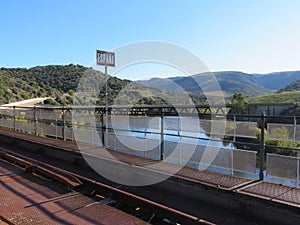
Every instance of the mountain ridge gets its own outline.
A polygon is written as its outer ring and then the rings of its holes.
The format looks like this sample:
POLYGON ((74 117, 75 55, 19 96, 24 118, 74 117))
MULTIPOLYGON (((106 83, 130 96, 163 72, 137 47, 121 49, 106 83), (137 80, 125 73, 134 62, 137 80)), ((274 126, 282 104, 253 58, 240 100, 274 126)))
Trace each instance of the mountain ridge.
MULTIPOLYGON (((236 92, 241 92, 248 96, 252 96, 264 94, 277 91, 284 87, 286 85, 300 78, 300 71, 287 71, 275 72, 267 74, 256 74, 246 73, 238 71, 217 71, 219 72, 206 73, 214 75, 220 86, 221 90, 226 92, 228 96, 232 95, 236 92)), ((158 78, 158 77, 148 80, 136 81, 149 87, 162 88, 168 90, 185 91, 193 93, 200 93, 204 91, 198 86, 205 86, 204 89, 213 91, 213 87, 210 86, 213 85, 218 88, 211 76, 206 75, 207 80, 202 77, 205 77, 205 73, 203 73, 185 77, 183 76, 164 78, 158 78)))
POLYGON ((295 81, 294 81, 291 83, 280 89, 279 92, 294 91, 299 91, 300 89, 300 79, 295 81))
MULTIPOLYGON (((181 76, 165 78, 156 77, 148 80, 133 82, 129 80, 112 77, 108 80, 109 92, 109 101, 112 102, 114 98, 118 95, 119 91, 125 88, 131 82, 147 86, 152 89, 142 91, 143 87, 139 87, 144 94, 153 93, 142 97, 144 102, 149 102, 155 104, 154 102, 162 102, 158 99, 152 98, 159 92, 155 90, 165 90, 172 91, 164 94, 178 96, 178 101, 182 92, 189 93, 197 102, 205 101, 204 90, 206 95, 216 96, 221 90, 228 99, 236 92, 241 92, 248 96, 255 96, 281 90, 287 85, 300 79, 300 71, 288 71, 276 72, 268 74, 253 74, 236 71, 219 71, 211 73, 197 74, 190 76, 181 76)), ((81 65, 68 64, 70 65, 57 65, 37 66, 30 68, 0 68, 0 103, 3 104, 13 101, 18 101, 36 97, 50 97, 57 98, 57 103, 62 104, 71 104, 72 97, 80 79, 88 69, 94 72, 101 73, 81 65)), ((104 105, 104 96, 102 93, 98 102, 104 105)), ((132 93, 126 97, 133 99, 139 95, 132 93)), ((132 91, 136 90, 136 86, 132 85, 132 91)))

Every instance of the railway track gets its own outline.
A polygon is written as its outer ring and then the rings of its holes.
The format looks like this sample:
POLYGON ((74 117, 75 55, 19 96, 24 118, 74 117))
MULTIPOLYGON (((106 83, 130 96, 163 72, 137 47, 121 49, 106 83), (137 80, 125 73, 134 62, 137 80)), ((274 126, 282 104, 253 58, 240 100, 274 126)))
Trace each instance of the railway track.
POLYGON ((128 214, 130 214, 151 224, 170 224, 174 225, 181 224, 202 224, 211 225, 213 223, 170 207, 167 206, 126 191, 99 181, 94 179, 88 178, 78 172, 71 172, 56 166, 46 163, 41 160, 38 160, 13 151, 3 147, 0 147, 0 157, 6 161, 17 165, 29 173, 34 173, 61 183, 69 188, 77 191, 102 202, 103 203, 114 207, 128 214))

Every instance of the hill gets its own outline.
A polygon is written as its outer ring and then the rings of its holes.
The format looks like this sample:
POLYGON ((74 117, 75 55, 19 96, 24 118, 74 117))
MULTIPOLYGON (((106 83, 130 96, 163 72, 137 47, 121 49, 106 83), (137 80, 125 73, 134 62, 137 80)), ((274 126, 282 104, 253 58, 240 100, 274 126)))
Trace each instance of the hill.
POLYGON ((254 75, 257 79, 259 83, 260 83, 266 88, 278 91, 291 83, 297 80, 300 80, 300 71, 288 71, 284 72, 278 72, 267 74, 261 75, 263 74, 258 74, 254 75))
POLYGON ((253 96, 260 95, 262 94, 271 92, 272 90, 267 88, 256 79, 253 75, 245 73, 240 72, 236 72, 232 71, 234 72, 217 72, 215 73, 216 77, 220 84, 220 86, 222 90, 227 92, 231 95, 232 95, 236 92, 240 92, 245 94, 247 96, 253 96))
MULTIPOLYGON (((222 91, 225 92, 225 96, 232 96, 236 92, 241 92, 248 96, 255 96, 269 93, 277 91, 281 91, 300 90, 300 71, 287 71, 265 74, 251 74, 235 71, 224 71, 222 72, 214 72, 215 77, 219 84, 222 91), (290 84, 293 86, 284 87, 290 84), (292 82, 296 82, 292 84, 292 82)), ((184 77, 172 77, 164 79, 160 78, 154 78, 147 81, 143 80, 138 82, 149 87, 168 90, 179 91, 184 91, 194 93, 200 93, 202 92, 201 88, 196 84, 199 83, 209 90, 213 91, 214 79, 210 76, 206 76, 206 74, 196 74, 196 75, 184 77)))
MULTIPOLYGON (((85 73, 89 74, 85 89, 93 94, 98 92, 99 84, 105 82, 105 76, 101 72, 79 65, 58 65, 40 66, 27 69, 25 68, 0 68, 0 104, 4 104, 17 101, 40 97, 53 97, 43 103, 53 105, 73 105, 74 95, 79 82, 85 73), (96 74, 98 76, 91 76, 96 74)), ((199 104, 205 101, 205 96, 197 94, 191 95, 189 100, 179 92, 171 91, 165 91, 153 88, 146 87, 140 84, 127 80, 123 80, 116 77, 110 76, 108 80, 108 96, 109 104, 130 105, 140 105, 144 104, 149 105, 174 104, 193 104, 193 102, 199 104)), ((105 91, 103 87, 98 96, 80 96, 75 98, 82 104, 90 104, 105 105, 105 91)))
POLYGON ((50 87, 51 86, 40 85, 34 80, 28 80, 23 77, 16 76, 17 73, 23 73, 24 69, 8 69, 0 68, 0 104, 6 104, 4 103, 14 102, 36 97, 57 96, 61 94, 60 90, 50 87))
MULTIPOLYGON (((273 103, 294 102, 300 102, 300 79, 298 79, 281 88, 278 92, 259 96, 254 97, 250 99, 251 102, 256 103, 273 103)), ((260 79, 264 79, 264 82, 269 82, 270 84, 274 84, 274 86, 279 87, 279 85, 275 83, 279 81, 280 81, 285 84, 287 82, 298 78, 298 75, 300 78, 300 71, 297 71, 293 72, 280 72, 267 75, 263 78, 260 79), (273 78, 275 81, 274 83, 272 80, 273 78)))
MULTIPOLYGON (((73 101, 72 95, 78 84, 78 83, 85 72, 92 69, 83 66, 70 64, 71 65, 59 65, 39 66, 27 69, 25 68, 0 68, 0 104, 17 101, 24 100, 31 98, 42 97, 52 97, 56 99, 56 101, 49 101, 46 103, 64 105, 71 104, 73 101)), ((110 100, 117 95, 120 90, 131 81, 119 79, 115 77, 111 77, 108 81, 108 90, 110 94, 110 100)), ((97 71, 92 71, 99 74, 104 79, 104 75, 97 71)), ((102 96, 99 102, 104 102, 104 96, 102 96)))
MULTIPOLYGON (((133 82, 110 76, 108 81, 109 103, 112 105, 118 95, 118 104, 133 104, 200 104, 207 100, 198 84, 199 82, 206 90, 206 94, 216 97, 220 94, 219 90, 214 87, 216 78, 224 95, 229 98, 236 92, 241 92, 250 97, 269 93, 282 87, 287 83, 291 81, 300 80, 300 71, 290 72, 281 72, 269 74, 250 74, 233 71, 228 71, 224 72, 214 72, 215 78, 204 74, 197 74, 192 76, 182 77, 173 77, 165 79, 160 78, 156 78, 146 81, 133 82), (186 99, 182 94, 183 91, 189 93, 191 99, 186 99), (173 99, 163 99, 170 95, 173 99), (126 91, 122 90, 126 87, 126 91)), ((105 78, 102 73, 80 65, 69 64, 71 65, 59 65, 39 66, 31 68, 0 68, 0 104, 40 97, 51 97, 56 100, 48 100, 44 103, 55 105, 70 105, 73 103, 74 93, 79 81, 86 71, 97 74, 102 83, 105 78)), ((84 99, 84 101, 95 102, 99 105, 105 105, 105 97, 104 90, 101 90, 101 94, 93 98, 84 99)), ((281 91, 297 89, 300 82, 295 82, 281 91)), ((259 97, 259 99, 268 99, 273 102, 277 100, 271 100, 272 97, 259 97)), ((99 80, 89 82, 93 85, 97 85, 99 80)), ((286 101, 284 97, 279 97, 279 101, 286 101)), ((266 100, 254 100, 257 101, 268 101, 266 100)))
POLYGON ((295 81, 291 83, 283 88, 279 90, 279 92, 292 91, 296 91, 300 90, 300 80, 296 80, 298 81, 295 81))
MULTIPOLYGON (((255 76, 241 72, 229 71, 227 72, 217 72, 213 73, 219 84, 222 91, 224 91, 226 96, 232 96, 236 92, 241 92, 248 96, 253 96, 271 92, 271 90, 266 88, 261 84, 259 82, 255 76)), ((204 91, 199 87, 198 83, 202 85, 206 90, 210 90, 212 92, 217 90, 215 86, 215 81, 213 77, 206 74, 196 74, 196 75, 184 77, 172 77, 164 79, 160 78, 154 78, 150 80, 146 81, 137 81, 146 86, 154 88, 176 91, 184 91, 194 93, 201 93, 204 91)))
POLYGON ((276 103, 295 102, 300 102, 300 91, 293 91, 291 92, 280 92, 263 95, 253 97, 249 99, 249 102, 252 103, 276 103))

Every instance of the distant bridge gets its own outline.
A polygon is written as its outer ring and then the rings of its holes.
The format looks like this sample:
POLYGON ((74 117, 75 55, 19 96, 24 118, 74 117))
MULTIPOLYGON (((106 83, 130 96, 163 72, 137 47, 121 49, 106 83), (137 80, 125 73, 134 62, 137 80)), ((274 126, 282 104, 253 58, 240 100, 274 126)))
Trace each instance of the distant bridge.
POLYGON ((168 106, 164 105, 150 106, 113 106, 108 108, 110 114, 123 114, 144 115, 156 115, 160 114, 169 115, 173 115, 196 114, 226 114, 232 106, 231 104, 216 104, 214 105, 205 104, 201 105, 184 105, 168 106))
MULTIPOLYGON (((197 114, 201 115, 208 114, 218 114, 222 115, 227 114, 232 107, 232 104, 203 104, 199 105, 180 105, 172 106, 174 105, 168 106, 164 105, 150 106, 149 105, 145 106, 109 106, 108 109, 110 114, 120 114, 143 115, 156 115, 160 114, 169 115, 174 115, 197 114)), ((278 115, 287 109, 294 107, 297 104, 293 103, 257 103, 255 104, 249 104, 246 110, 246 114, 251 115, 260 115, 263 111, 267 115, 271 115, 273 116, 278 115)), ((104 106, 96 109, 101 110, 105 110, 104 106)))
MULTIPOLYGON (((151 116, 164 115, 174 116, 181 115, 196 115, 194 114, 203 115, 210 114, 223 115, 228 114, 230 109, 232 108, 232 104, 203 104, 199 105, 136 105, 108 106, 108 110, 109 114, 116 115, 147 115, 151 116)), ((294 107, 298 103, 256 103, 254 104, 249 104, 246 110, 246 114, 251 115, 260 115, 263 111, 267 115, 274 116, 278 115, 287 109, 294 107)), ((105 106, 84 106, 52 107, 36 106, 36 108, 53 110, 53 109, 70 111, 76 109, 86 111, 95 111, 99 114, 105 114, 105 106)), ((1 110, 7 109, 7 110, 15 108, 24 108, 22 109, 33 107, 32 103, 33 104, 42 101, 48 98, 39 98, 37 99, 27 100, 15 103, 8 104, 0 106, 1 110)))

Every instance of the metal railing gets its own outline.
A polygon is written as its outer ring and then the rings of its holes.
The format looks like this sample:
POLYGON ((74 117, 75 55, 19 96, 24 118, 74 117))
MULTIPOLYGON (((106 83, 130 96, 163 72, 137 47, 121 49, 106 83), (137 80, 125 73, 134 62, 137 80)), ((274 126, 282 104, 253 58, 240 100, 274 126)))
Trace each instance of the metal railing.
POLYGON ((137 115, 128 108, 118 108, 119 111, 112 113, 106 116, 104 107, 0 107, 0 127, 37 135, 51 137, 58 139, 74 141, 95 146, 99 146, 144 157, 195 167, 202 169, 206 168, 228 174, 232 174, 294 185, 298 185, 300 178, 299 152, 300 142, 300 121, 298 117, 244 115, 221 115, 190 113, 186 113, 182 116, 173 112, 169 114, 161 108, 150 115, 140 108, 137 115))

